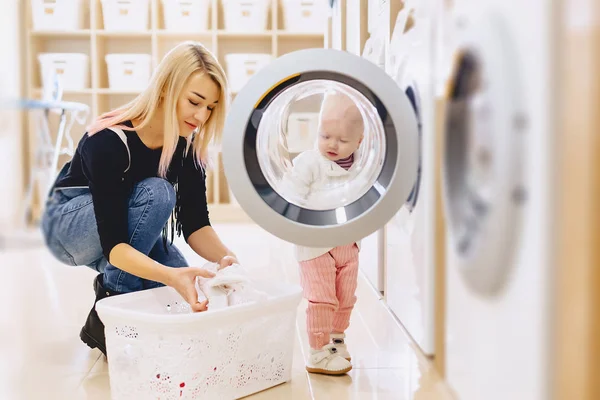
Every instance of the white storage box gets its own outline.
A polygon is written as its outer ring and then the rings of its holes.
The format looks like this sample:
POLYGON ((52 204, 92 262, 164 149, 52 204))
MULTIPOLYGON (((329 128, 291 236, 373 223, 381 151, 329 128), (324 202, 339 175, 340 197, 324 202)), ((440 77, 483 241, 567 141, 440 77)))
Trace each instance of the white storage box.
POLYGON ((33 30, 40 30, 63 31, 70 31, 83 29, 84 25, 83 0, 31 0, 33 30))
POLYGON ((105 31, 145 31, 149 29, 149 0, 101 0, 104 26, 105 31))
POLYGON ((271 1, 269 0, 222 0, 224 15, 224 22, 226 31, 247 32, 259 32, 267 29, 268 13, 271 1))
POLYGON ((164 19, 165 29, 170 31, 189 32, 203 32, 208 30, 209 12, 210 3, 209 0, 162 0, 164 13, 164 19))
POLYGON ((235 93, 240 91, 241 89, 254 74, 273 60, 271 54, 262 54, 254 53, 244 54, 232 53, 225 56, 226 65, 228 78, 231 91, 235 93))
POLYGON ((58 76, 61 87, 65 90, 79 90, 89 88, 89 59, 88 55, 79 53, 43 53, 38 55, 38 59, 40 63, 40 67, 42 84, 45 87, 52 84, 54 75, 58 76))
POLYGON ((290 114, 288 119, 287 130, 288 134, 287 141, 287 145, 289 153, 300 153, 310 149, 314 148, 317 135, 319 117, 319 113, 303 113, 298 112, 290 114))
POLYGON ((123 90, 143 90, 148 85, 151 74, 151 56, 147 54, 107 54, 105 57, 108 69, 108 80, 110 89, 123 90))
POLYGON ((328 0, 282 0, 283 10, 284 30, 294 32, 304 32, 325 33, 327 26, 327 20, 329 13, 328 0))
POLYGON ((112 400, 150 399, 174 400, 187 399, 235 399, 250 395, 290 380, 297 309, 302 295, 300 286, 279 283, 254 286, 270 295, 269 299, 258 303, 249 303, 213 311, 191 313, 187 304, 172 287, 164 287, 111 297, 98 301, 96 308, 105 328, 110 383, 112 400))

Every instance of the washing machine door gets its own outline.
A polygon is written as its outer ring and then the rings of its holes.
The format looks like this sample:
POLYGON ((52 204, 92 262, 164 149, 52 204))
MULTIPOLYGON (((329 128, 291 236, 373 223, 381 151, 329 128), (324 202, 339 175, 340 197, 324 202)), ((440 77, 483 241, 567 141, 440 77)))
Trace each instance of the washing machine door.
MULTIPOLYGON (((416 179, 412 190, 405 203, 407 210, 412 213, 418 200, 421 183, 422 161, 423 109, 422 100, 424 95, 428 95, 428 59, 422 55, 425 47, 422 43, 424 33, 423 20, 411 27, 405 33, 406 18, 401 19, 399 15, 393 35, 397 35, 394 41, 393 55, 390 59, 392 67, 390 72, 392 76, 408 98, 417 119, 418 127, 419 148, 418 167, 416 179)), ((407 13, 411 13, 412 9, 406 9, 407 13)))
POLYGON ((417 120, 410 101, 396 83, 380 68, 360 56, 332 49, 307 49, 287 54, 277 59, 256 73, 236 96, 226 121, 222 148, 225 173, 234 196, 246 213, 264 229, 286 241, 309 247, 333 247, 362 239, 385 225, 405 202, 397 200, 408 198, 416 178, 418 155, 418 135, 417 120), (290 129, 289 122, 299 120, 290 117, 297 113, 318 113, 317 129, 290 129), (301 138, 289 138, 290 133, 305 136, 301 138), (290 151, 289 142, 295 142, 294 151, 290 151), (304 149, 297 150, 298 143, 305 143, 304 149))
POLYGON ((444 197, 449 230, 448 234, 451 250, 450 255, 467 285, 474 291, 483 294, 493 294, 505 286, 510 276, 511 257, 517 252, 520 234, 520 219, 525 192, 524 181, 524 159, 526 128, 523 106, 524 93, 520 93, 518 57, 512 50, 516 48, 502 20, 493 14, 471 12, 469 18, 459 14, 456 19, 457 45, 455 51, 454 64, 448 86, 445 128, 444 197))

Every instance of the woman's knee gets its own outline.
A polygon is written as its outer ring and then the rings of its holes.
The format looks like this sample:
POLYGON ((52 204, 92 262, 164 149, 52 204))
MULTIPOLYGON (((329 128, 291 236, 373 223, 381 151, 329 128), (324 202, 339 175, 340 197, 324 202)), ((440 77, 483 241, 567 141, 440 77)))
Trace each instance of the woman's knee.
POLYGON ((166 180, 161 178, 152 177, 143 180, 136 184, 134 188, 133 202, 132 206, 137 207, 152 207, 152 215, 156 216, 164 214, 165 218, 169 217, 176 203, 176 195, 175 190, 172 184, 166 180))
POLYGON ((48 250, 52 255, 56 259, 63 264, 71 266, 77 266, 79 265, 75 259, 64 247, 58 240, 46 240, 46 246, 48 250))
MULTIPOLYGON (((70 218, 77 214, 63 216, 62 211, 63 207, 56 207, 56 205, 48 203, 41 218, 41 232, 47 249, 57 260, 64 264, 71 266, 78 266, 75 256, 65 248, 64 243, 65 239, 70 239, 69 229, 75 226, 70 218)), ((81 237, 87 237, 78 233, 77 238, 81 243, 81 237)), ((82 219, 80 217, 78 221, 82 219)))

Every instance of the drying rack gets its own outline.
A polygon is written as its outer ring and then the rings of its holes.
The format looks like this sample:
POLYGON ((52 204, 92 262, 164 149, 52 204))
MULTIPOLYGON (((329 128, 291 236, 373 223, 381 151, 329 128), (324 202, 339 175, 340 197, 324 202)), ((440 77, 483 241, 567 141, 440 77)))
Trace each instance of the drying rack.
MULTIPOLYGON (((2 101, 2 108, 28 112, 34 111, 35 117, 29 125, 31 132, 35 132, 33 159, 26 189, 21 216, 21 223, 23 228, 30 226, 33 220, 33 205, 34 193, 38 188, 39 194, 41 211, 43 211, 46 196, 49 192, 58 171, 58 163, 61 155, 67 155, 72 157, 75 151, 76 144, 71 136, 71 128, 76 121, 81 124, 85 124, 90 113, 90 107, 86 104, 61 100, 63 90, 58 90, 53 93, 44 95, 45 99, 15 99, 2 101), (57 114, 59 118, 55 140, 50 130, 50 114, 57 114)), ((3 237, 0 242, 8 242, 9 238, 3 237)))
POLYGON ((41 111, 37 119, 36 137, 39 142, 36 146, 33 165, 25 196, 26 214, 25 218, 29 219, 31 215, 33 194, 37 179, 45 177, 44 191, 40 195, 45 196, 49 191, 57 172, 59 159, 61 155, 73 156, 76 146, 71 136, 71 128, 75 122, 85 123, 90 112, 89 106, 83 103, 54 100, 21 100, 17 105, 24 110, 36 110, 41 111), (55 141, 53 141, 49 126, 49 116, 51 112, 59 113, 59 123, 55 141), (72 113, 69 121, 68 113, 72 113))

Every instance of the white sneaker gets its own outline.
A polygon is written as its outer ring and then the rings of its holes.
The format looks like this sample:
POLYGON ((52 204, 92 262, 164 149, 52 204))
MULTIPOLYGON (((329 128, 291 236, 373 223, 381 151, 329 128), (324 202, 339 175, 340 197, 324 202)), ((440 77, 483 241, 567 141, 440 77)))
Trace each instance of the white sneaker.
POLYGON ((338 354, 336 347, 331 343, 324 346, 319 350, 314 350, 312 349, 307 361, 306 370, 311 373, 316 373, 328 375, 343 375, 352 369, 350 362, 346 360, 338 354))
POLYGON ((351 361, 351 356, 347 349, 347 347, 344 340, 345 339, 345 335, 344 333, 338 334, 331 333, 330 336, 332 343, 337 349, 337 353, 342 357, 349 361, 351 361))

